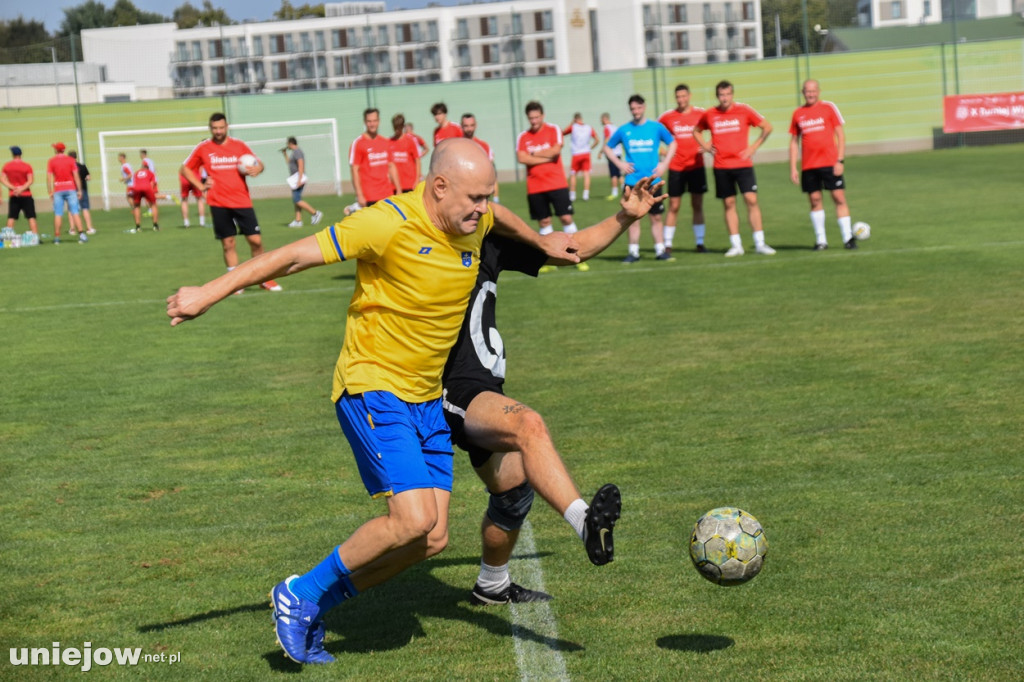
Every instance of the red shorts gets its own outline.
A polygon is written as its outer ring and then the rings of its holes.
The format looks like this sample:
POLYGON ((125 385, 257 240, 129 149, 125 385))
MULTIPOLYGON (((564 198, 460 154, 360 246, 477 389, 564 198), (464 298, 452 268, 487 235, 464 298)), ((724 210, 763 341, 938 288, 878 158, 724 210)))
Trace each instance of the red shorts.
POLYGON ((186 180, 182 180, 180 184, 180 193, 182 201, 187 201, 190 196, 194 196, 198 199, 202 199, 202 192, 194 187, 191 183, 186 180))
POLYGON ((571 172, 586 171, 591 171, 591 157, 589 153, 585 154, 573 155, 571 162, 571 172))
POLYGON ((132 198, 134 206, 140 206, 142 198, 145 198, 150 206, 156 205, 156 197, 154 189, 151 188, 146 190, 142 190, 132 189, 132 198))

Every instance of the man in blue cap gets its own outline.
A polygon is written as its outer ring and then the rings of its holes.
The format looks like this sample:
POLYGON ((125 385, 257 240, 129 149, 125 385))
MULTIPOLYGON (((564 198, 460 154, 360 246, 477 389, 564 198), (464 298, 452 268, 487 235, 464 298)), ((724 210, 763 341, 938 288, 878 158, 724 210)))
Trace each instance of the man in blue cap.
POLYGON ((9 201, 7 226, 12 228, 22 212, 28 220, 30 229, 34 234, 38 235, 38 231, 34 201, 31 192, 31 186, 34 180, 33 168, 21 159, 22 151, 19 146, 11 146, 12 160, 5 164, 0 172, 0 184, 9 188, 9 201))

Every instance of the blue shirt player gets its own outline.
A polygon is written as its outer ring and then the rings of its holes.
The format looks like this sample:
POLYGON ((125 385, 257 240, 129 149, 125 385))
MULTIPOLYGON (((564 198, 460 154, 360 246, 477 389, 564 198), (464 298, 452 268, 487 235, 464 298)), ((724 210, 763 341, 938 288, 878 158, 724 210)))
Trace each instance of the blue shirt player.
MULTIPOLYGON (((628 98, 632 121, 619 127, 607 141, 604 148, 605 156, 621 170, 625 177, 624 184, 629 187, 636 185, 643 177, 661 177, 665 172, 675 152, 676 142, 671 132, 660 122, 647 120, 645 116, 646 107, 644 98, 637 93, 628 98), (624 151, 625 160, 621 159, 613 149, 621 144, 624 151), (660 154, 662 143, 667 147, 665 155, 660 154)), ((664 210, 663 202, 652 207, 649 216, 655 246, 656 260, 669 261, 674 259, 664 245, 662 214, 664 210)), ((638 220, 628 228, 628 254, 622 263, 634 263, 640 260, 639 247, 640 225, 638 220)))

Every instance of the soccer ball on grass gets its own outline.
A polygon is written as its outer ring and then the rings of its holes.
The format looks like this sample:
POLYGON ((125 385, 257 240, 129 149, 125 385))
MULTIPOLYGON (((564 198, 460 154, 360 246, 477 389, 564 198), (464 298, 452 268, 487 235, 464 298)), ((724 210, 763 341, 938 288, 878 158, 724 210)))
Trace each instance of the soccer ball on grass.
POLYGON ((727 586, 739 585, 752 579, 760 572, 768 547, 765 531, 755 517, 744 511, 734 507, 723 507, 711 510, 702 516, 694 526, 690 541, 690 556, 694 565, 703 577, 718 585, 727 586))
POLYGON ((862 222, 856 222, 852 227, 853 236, 858 240, 866 240, 870 238, 871 234, 871 229, 869 224, 861 221, 862 222))
POLYGON ((247 169, 255 166, 259 163, 258 158, 251 154, 243 154, 238 160, 237 168, 240 174, 247 175, 247 169))

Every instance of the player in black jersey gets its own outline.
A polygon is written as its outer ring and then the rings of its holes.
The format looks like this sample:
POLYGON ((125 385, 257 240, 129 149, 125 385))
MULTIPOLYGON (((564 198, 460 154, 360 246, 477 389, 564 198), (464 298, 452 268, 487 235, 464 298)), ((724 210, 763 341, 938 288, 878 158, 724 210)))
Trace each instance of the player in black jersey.
MULTIPOLYGON (((470 599, 476 605, 549 600, 550 595, 511 583, 507 564, 536 491, 571 524, 583 541, 590 561, 600 566, 613 560, 612 530, 620 513, 620 493, 612 483, 601 487, 589 506, 584 502, 553 443, 542 417, 529 407, 504 395, 505 349, 496 326, 496 282, 502 270, 515 270, 535 277, 544 264, 563 265, 568 263, 547 259, 546 255, 518 242, 492 234, 485 237, 481 251, 479 273, 458 339, 449 355, 443 374, 443 405, 454 443, 468 452, 476 472, 487 487, 491 497, 482 525, 483 553, 480 573, 470 599)), ((582 262, 600 253, 634 222, 647 214, 665 196, 655 197, 651 186, 661 183, 648 177, 623 194, 620 212, 573 235, 582 262)), ((503 222, 520 220, 502 205, 493 206, 503 222)))

